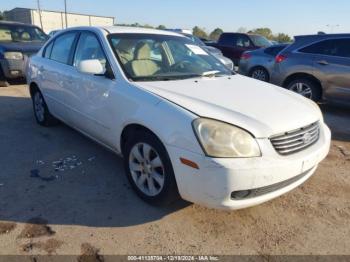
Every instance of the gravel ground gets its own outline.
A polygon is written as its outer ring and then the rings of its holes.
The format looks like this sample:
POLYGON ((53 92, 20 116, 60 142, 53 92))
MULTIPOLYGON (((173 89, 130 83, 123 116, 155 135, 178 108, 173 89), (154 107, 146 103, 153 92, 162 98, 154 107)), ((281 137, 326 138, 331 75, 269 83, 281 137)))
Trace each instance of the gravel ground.
POLYGON ((174 205, 166 208, 153 208, 137 198, 130 188, 125 177, 121 159, 63 124, 53 128, 42 128, 35 123, 26 86, 18 85, 0 89, 0 254, 64 254, 75 255, 94 254, 96 261, 104 260, 102 256, 116 254, 249 254, 260 255, 287 254, 291 255, 350 254, 350 110, 328 106, 322 106, 326 120, 333 132, 333 141, 331 151, 327 158, 319 167, 315 175, 301 187, 275 200, 253 208, 232 212, 227 212, 212 210, 180 201, 174 205))

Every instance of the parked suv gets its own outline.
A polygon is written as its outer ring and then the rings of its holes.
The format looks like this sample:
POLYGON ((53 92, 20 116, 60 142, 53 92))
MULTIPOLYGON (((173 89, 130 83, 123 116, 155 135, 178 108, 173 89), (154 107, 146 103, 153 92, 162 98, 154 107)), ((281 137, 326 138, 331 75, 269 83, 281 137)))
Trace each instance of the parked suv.
POLYGON ((274 67, 276 55, 282 51, 283 49, 287 47, 287 44, 280 44, 276 45, 266 48, 264 48, 252 51, 248 51, 243 53, 239 64, 239 73, 253 78, 259 80, 269 82, 271 73, 274 67))
POLYGON ((48 38, 46 34, 38 27, 21 23, 0 21, 0 86, 7 86, 8 84, 7 79, 14 79, 24 77, 24 71, 26 62, 29 57, 37 52, 48 38))
POLYGON ((238 65, 240 60, 241 56, 245 51, 254 50, 264 47, 268 47, 272 45, 272 43, 264 37, 260 35, 251 34, 235 33, 222 33, 217 43, 210 43, 207 45, 215 47, 221 50, 224 56, 229 58, 233 61, 235 65, 238 65))
POLYGON ((294 43, 282 51, 276 58, 276 62, 271 78, 271 82, 296 92, 315 101, 324 99, 330 102, 343 103, 350 104, 350 34, 330 34, 326 35, 319 35, 297 36, 294 43))

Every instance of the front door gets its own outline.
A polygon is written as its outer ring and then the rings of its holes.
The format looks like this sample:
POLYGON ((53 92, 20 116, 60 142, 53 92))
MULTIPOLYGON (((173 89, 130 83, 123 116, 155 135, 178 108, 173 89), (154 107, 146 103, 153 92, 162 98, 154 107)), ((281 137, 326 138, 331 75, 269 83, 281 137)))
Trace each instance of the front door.
POLYGON ((109 78, 104 75, 96 75, 79 72, 77 68, 80 62, 84 60, 96 59, 99 60, 105 69, 108 67, 108 61, 101 45, 96 35, 90 32, 82 32, 77 45, 73 64, 75 71, 72 81, 75 83, 73 92, 74 92, 75 107, 74 120, 76 126, 82 131, 96 139, 106 144, 111 144, 116 141, 110 141, 112 136, 112 127, 115 123, 113 107, 110 97, 114 88, 116 88, 116 83, 113 79, 109 78))
POLYGON ((324 79, 325 87, 324 94, 327 99, 337 102, 345 102, 350 103, 350 38, 339 39, 329 40, 329 48, 326 55, 317 55, 314 62, 317 74, 320 74, 320 79, 324 79))

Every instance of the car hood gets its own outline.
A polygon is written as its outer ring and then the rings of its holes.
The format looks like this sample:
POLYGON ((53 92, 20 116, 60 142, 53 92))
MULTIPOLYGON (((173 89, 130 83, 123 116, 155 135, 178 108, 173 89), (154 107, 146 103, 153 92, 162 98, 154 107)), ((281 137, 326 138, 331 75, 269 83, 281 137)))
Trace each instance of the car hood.
POLYGON ((202 46, 203 49, 208 52, 213 54, 222 56, 222 52, 218 49, 214 47, 210 46, 202 46))
POLYGON ((44 44, 44 42, 0 42, 0 48, 4 49, 4 51, 17 51, 27 53, 33 53, 39 51, 40 49, 44 44))
POLYGON ((175 81, 149 82, 137 82, 137 85, 186 109, 201 117, 216 119, 222 121, 241 127, 250 132, 257 138, 265 138, 303 127, 322 119, 321 111, 315 103, 301 96, 276 86, 263 82, 238 75, 234 75, 231 77, 224 77, 191 79, 175 81))

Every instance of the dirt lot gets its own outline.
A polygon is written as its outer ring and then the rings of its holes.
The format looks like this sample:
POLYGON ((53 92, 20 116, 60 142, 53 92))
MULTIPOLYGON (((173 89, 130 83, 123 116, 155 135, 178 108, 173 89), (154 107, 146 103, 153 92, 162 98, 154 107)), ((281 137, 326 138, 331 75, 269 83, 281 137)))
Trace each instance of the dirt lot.
POLYGON ((350 110, 323 106, 326 120, 333 132, 333 143, 329 156, 319 167, 316 174, 301 187, 288 194, 273 201, 253 208, 234 212, 226 212, 211 210, 195 205, 180 202, 173 206, 161 209, 149 206, 137 198, 128 185, 124 173, 121 159, 63 124, 53 128, 42 128, 35 123, 27 88, 23 85, 0 88, 0 254, 70 254, 79 255, 83 253, 118 254, 310 254, 350 254, 350 110), (53 161, 66 160, 67 167, 58 166, 61 171, 54 172, 53 161))

